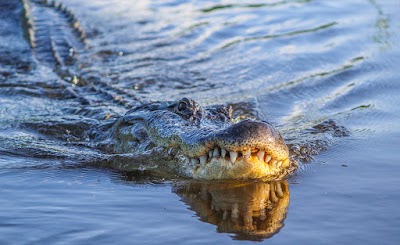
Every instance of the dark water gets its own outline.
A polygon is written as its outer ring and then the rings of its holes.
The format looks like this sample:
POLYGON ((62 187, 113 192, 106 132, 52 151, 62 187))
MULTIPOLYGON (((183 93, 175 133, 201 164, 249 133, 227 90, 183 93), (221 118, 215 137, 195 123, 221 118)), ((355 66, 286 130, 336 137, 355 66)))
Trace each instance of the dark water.
POLYGON ((21 1, 2 0, 0 6, 0 244, 108 243, 234 243, 238 240, 286 244, 298 243, 317 244, 357 243, 370 244, 395 244, 399 242, 400 213, 397 208, 400 203, 400 155, 399 151, 400 135, 400 89, 399 1, 276 1, 254 2, 226 1, 90 1, 68 0, 62 1, 80 23, 71 24, 61 12, 36 1, 29 2, 36 25, 37 42, 33 48, 21 1), (276 124, 288 143, 323 142, 324 149, 285 181, 273 183, 253 182, 197 182, 179 179, 166 180, 136 173, 130 174, 82 164, 79 156, 98 157, 103 153, 75 140, 73 131, 96 125, 98 118, 123 112, 141 101, 178 99, 184 96, 194 98, 203 104, 212 105, 224 103, 233 104, 247 114, 255 115, 276 124), (351 136, 339 137, 329 132, 315 134, 310 128, 328 119, 349 131, 351 136), (66 37, 53 40, 59 54, 72 57, 59 67, 49 48, 49 37, 66 37), (51 122, 60 122, 71 126, 69 131, 54 131, 53 135, 40 133, 51 122), (67 49, 62 40, 69 40, 73 50, 67 49))

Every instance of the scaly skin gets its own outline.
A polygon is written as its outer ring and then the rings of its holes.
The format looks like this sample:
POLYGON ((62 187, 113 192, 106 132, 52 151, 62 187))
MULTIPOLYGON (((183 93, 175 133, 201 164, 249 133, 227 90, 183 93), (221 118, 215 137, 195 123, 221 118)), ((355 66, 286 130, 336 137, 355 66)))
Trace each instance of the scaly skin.
POLYGON ((289 159, 289 151, 280 133, 270 123, 248 119, 235 123, 232 117, 232 111, 225 107, 213 108, 203 108, 194 101, 184 98, 177 102, 157 102, 145 104, 129 111, 115 125, 106 139, 113 152, 122 153, 131 153, 144 156, 139 160, 145 164, 150 162, 157 163, 158 168, 181 176, 199 179, 256 179, 260 178, 275 179, 286 175, 293 167, 289 159))

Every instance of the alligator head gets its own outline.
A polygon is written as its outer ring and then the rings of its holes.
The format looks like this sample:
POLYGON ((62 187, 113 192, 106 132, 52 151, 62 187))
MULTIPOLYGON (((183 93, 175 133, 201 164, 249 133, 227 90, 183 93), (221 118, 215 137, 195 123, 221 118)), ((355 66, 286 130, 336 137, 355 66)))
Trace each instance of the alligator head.
POLYGON ((199 179, 233 179, 278 178, 286 175, 292 167, 289 157, 288 148, 279 132, 270 123, 248 119, 236 122, 232 117, 232 110, 223 106, 215 108, 204 108, 191 99, 184 98, 174 102, 155 102, 142 105, 127 112, 112 129, 112 148, 115 153, 130 153, 141 156, 139 160, 145 166, 151 162, 155 166, 181 176, 199 179))

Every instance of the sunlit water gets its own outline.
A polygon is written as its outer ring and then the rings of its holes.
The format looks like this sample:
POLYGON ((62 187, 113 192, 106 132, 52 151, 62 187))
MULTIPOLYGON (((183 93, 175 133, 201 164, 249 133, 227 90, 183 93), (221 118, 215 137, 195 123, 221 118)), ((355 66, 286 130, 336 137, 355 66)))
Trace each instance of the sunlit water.
MULTIPOLYGON (((227 1, 90 1, 68 0, 62 1, 74 14, 86 36, 83 43, 76 39, 79 65, 70 67, 70 73, 79 76, 75 79, 55 70, 46 52, 29 46, 29 34, 23 31, 22 6, 20 1, 5 0, 0 3, 0 244, 109 243, 127 244, 148 243, 232 243, 236 240, 260 241, 282 244, 304 243, 311 244, 395 244, 399 242, 400 213, 397 208, 400 203, 400 161, 399 58, 400 4, 397 0, 381 1, 273 1, 257 2, 227 1), (139 101, 177 99, 185 96, 193 98, 203 104, 212 105, 226 103, 245 106, 245 113, 265 119, 276 125, 289 143, 299 143, 315 138, 329 143, 327 149, 315 156, 313 161, 302 164, 300 169, 285 182, 275 183, 201 183, 180 179, 166 180, 144 175, 127 175, 113 170, 87 166, 79 162, 79 156, 97 156, 103 153, 70 142, 73 136, 65 131, 51 137, 26 125, 44 125, 50 121, 61 121, 84 127, 101 113, 123 113, 139 101), (349 137, 316 136, 306 130, 327 119, 332 119, 351 133, 349 137), (70 87, 95 106, 88 107, 68 92, 70 87), (112 95, 86 90, 86 79, 112 95), (243 227, 265 232, 260 236, 245 234, 243 227), (271 189, 281 186, 284 195, 276 199, 271 189)), ((46 8, 41 17, 57 26, 57 15, 46 8)), ((55 28, 47 31, 74 35, 55 28)))

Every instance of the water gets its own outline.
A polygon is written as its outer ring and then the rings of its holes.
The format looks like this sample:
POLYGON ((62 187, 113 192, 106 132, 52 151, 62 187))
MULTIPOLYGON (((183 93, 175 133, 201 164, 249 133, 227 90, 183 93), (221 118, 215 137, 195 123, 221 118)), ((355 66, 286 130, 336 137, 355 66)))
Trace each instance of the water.
MULTIPOLYGON (((400 224, 398 176, 400 160, 398 149, 400 135, 399 84, 398 66, 400 62, 398 1, 357 1, 345 2, 307 1, 273 1, 245 3, 238 1, 90 1, 64 0, 63 4, 73 12, 86 36, 82 41, 65 22, 62 16, 50 8, 38 8, 31 11, 42 11, 42 25, 48 29, 39 35, 68 36, 79 55, 66 72, 55 68, 54 57, 39 45, 32 49, 29 44, 29 33, 24 32, 20 1, 5 0, 0 3, 0 244, 49 243, 190 243, 233 243, 237 240, 287 244, 295 243, 320 244, 353 243, 378 244, 397 244, 400 239, 397 228, 400 224), (78 131, 97 125, 96 119, 123 112, 140 101, 178 99, 184 95, 207 105, 226 103, 232 104, 246 115, 255 115, 276 124, 289 144, 301 144, 317 140, 324 143, 324 149, 285 181, 277 183, 247 182, 200 183, 179 179, 162 179, 145 175, 125 173, 81 164, 80 156, 97 157, 103 153, 76 142, 74 131, 49 134, 40 133, 53 122, 61 122, 78 131), (331 132, 315 133, 310 128, 330 118, 350 132, 349 137, 336 137, 331 132), (286 194, 275 200, 270 189, 279 184, 286 194), (263 236, 247 234, 251 223, 263 236), (88 89, 90 83, 104 91, 88 89), (49 29, 49 18, 55 27, 49 29), (233 218, 236 206, 238 218, 233 218)), ((58 50, 62 54, 71 50, 58 50)))

